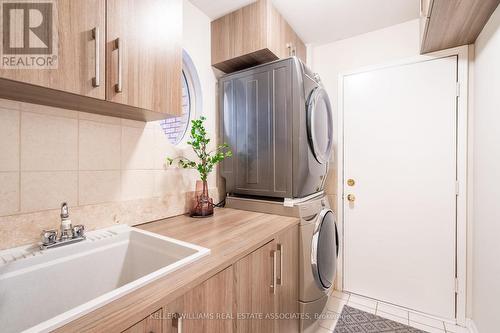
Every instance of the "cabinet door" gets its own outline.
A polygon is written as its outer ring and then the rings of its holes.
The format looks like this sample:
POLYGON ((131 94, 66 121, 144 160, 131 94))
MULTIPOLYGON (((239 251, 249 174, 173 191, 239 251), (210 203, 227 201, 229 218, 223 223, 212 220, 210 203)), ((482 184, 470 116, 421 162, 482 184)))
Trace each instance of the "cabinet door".
POLYGON ((287 50, 285 57, 292 55, 296 56, 305 63, 306 61, 306 49, 305 45, 300 38, 287 22, 285 20, 284 24, 285 38, 285 42, 287 50))
POLYGON ((121 333, 163 333, 162 326, 162 310, 160 309, 151 315, 145 318, 131 327, 121 333))
POLYGON ((153 111, 178 115, 181 111, 181 94, 182 50, 181 46, 182 32, 182 0, 107 0, 107 41, 106 45, 107 67, 107 100, 153 111))
POLYGON ((294 46, 295 54, 302 62, 306 63, 307 61, 307 50, 305 45, 297 34, 295 34, 294 46))
MULTIPOLYGON (((299 235, 298 226, 295 226, 276 237, 276 246, 278 253, 279 261, 278 259, 277 289, 278 299, 276 313, 283 315, 296 314, 299 312, 298 294, 299 284, 299 272, 298 268, 299 262, 299 247, 298 249, 299 235)), ((277 321, 278 328, 277 331, 281 333, 291 333, 299 331, 299 323, 298 318, 285 318, 277 321)))
MULTIPOLYGON (((228 14, 216 20, 211 23, 212 43, 212 64, 216 64, 251 54, 261 50, 267 47, 266 15, 267 5, 267 1, 257 1, 228 14)), ((239 61, 245 61, 244 59, 239 61)))
POLYGON ((275 310, 277 295, 277 259, 276 243, 272 241, 238 261, 233 265, 234 269, 235 295, 234 295, 236 323, 236 332, 241 333, 251 333, 255 332, 264 333, 275 332, 276 321, 271 317, 275 310), (257 316, 260 313, 262 317, 257 316))
POLYGON ((202 332, 207 333, 228 333, 232 332, 233 326, 232 316, 233 294, 233 268, 229 267, 191 290, 165 307, 166 318, 165 323, 166 333, 173 333, 202 332))
MULTIPOLYGON (((55 57, 54 68, 50 69, 23 69, 4 68, 0 69, 0 77, 13 80, 101 99, 105 99, 105 88, 104 84, 105 66, 104 48, 105 42, 105 0, 55 0, 54 5, 53 26, 57 31, 57 38, 52 41, 53 52, 55 57), (97 76, 100 82, 99 86, 95 87, 94 80, 97 76), (95 28, 98 33, 94 38, 93 32, 95 28)), ((25 46, 23 38, 23 34, 18 34, 10 41, 10 45, 25 46)), ((17 51, 20 56, 22 51, 17 51)), ((34 38, 33 34, 29 36, 34 38)))

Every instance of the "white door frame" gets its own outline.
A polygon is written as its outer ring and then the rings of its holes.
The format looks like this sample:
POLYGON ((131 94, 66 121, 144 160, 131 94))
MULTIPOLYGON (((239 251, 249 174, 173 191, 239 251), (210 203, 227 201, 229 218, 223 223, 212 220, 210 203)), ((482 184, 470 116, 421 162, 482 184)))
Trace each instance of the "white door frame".
POLYGON ((456 258, 457 290, 456 313, 456 323, 462 326, 466 325, 466 315, 467 241, 467 232, 468 190, 467 186, 468 138, 468 67, 469 63, 468 46, 459 47, 418 56, 381 65, 364 67, 360 69, 339 74, 338 95, 338 114, 337 131, 338 135, 337 150, 337 165, 338 169, 337 176, 338 191, 337 200, 337 213, 338 227, 342 242, 341 249, 343 254, 339 256, 338 279, 338 287, 343 291, 344 251, 344 211, 344 149, 343 145, 344 125, 343 85, 345 76, 385 68, 427 61, 456 55, 458 59, 458 70, 457 74, 458 82, 457 91, 459 96, 457 102, 457 176, 459 184, 459 192, 457 200, 456 258))

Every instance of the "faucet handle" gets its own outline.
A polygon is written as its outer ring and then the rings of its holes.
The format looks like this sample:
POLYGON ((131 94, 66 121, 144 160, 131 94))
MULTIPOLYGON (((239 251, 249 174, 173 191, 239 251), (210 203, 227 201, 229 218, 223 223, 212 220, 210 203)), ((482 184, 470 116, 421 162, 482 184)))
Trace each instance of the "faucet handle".
POLYGON ((61 203, 61 214, 60 212, 61 219, 68 219, 69 217, 69 211, 68 204, 66 202, 62 202, 64 203, 61 203))
POLYGON ((48 245, 56 243, 57 239, 57 234, 58 234, 57 230, 43 230, 41 234, 41 240, 43 245, 48 245))
POLYGON ((82 224, 73 226, 73 238, 82 237, 83 237, 85 232, 85 228, 84 225, 80 225, 82 224))

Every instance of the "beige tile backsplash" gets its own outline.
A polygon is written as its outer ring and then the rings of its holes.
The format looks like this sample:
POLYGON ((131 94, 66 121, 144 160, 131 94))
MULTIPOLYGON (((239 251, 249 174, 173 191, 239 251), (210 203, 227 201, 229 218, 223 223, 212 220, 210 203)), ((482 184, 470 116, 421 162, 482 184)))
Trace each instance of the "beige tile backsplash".
POLYGON ((4 108, 0 108, 0 124, 1 128, 0 133, 0 155, 0 172, 5 171, 15 171, 19 169, 19 139, 20 133, 19 129, 20 119, 20 112, 16 110, 12 110, 4 108))
POLYGON ((120 170, 106 170, 102 171, 79 171, 79 182, 78 186, 79 194, 79 205, 85 205, 109 202, 117 202, 121 200, 121 174, 120 170))
POLYGON ((117 125, 113 125, 106 123, 101 123, 94 121, 80 120, 79 125, 79 146, 78 150, 79 156, 79 170, 120 170, 121 166, 121 154, 121 126, 117 125))
POLYGON ((21 140, 20 148, 21 152, 21 170, 26 171, 34 171, 77 170, 78 166, 78 120, 76 119, 50 116, 28 112, 21 112, 21 119, 20 134, 21 140))
POLYGON ((0 172, 0 214, 6 214, 19 211, 19 172, 0 172))
MULTIPOLYGON (((198 175, 195 170, 185 170, 165 166, 165 156, 191 155, 188 145, 174 146, 169 143, 157 122, 146 123, 67 110, 0 99, 0 249, 36 242, 42 229, 59 227, 59 207, 62 200, 69 203, 73 223, 83 223, 90 230, 120 223, 134 225, 185 213, 198 175)), ((217 201, 216 178, 214 174, 209 180, 212 195, 217 201)), ((214 133, 215 129, 210 128, 209 132, 214 133)))
POLYGON ((23 171, 21 174, 21 183, 20 187, 21 195, 21 212, 31 212, 49 209, 55 209, 59 207, 61 202, 67 202, 70 206, 74 206, 78 205, 78 171, 23 171))
POLYGON ((128 170, 122 172, 122 199, 127 200, 141 199, 153 197, 154 187, 154 170, 128 170))
POLYGON ((154 170, 155 146, 155 134, 154 130, 143 127, 129 127, 123 126, 122 129, 121 152, 121 163, 125 169, 132 170, 143 169, 154 170))

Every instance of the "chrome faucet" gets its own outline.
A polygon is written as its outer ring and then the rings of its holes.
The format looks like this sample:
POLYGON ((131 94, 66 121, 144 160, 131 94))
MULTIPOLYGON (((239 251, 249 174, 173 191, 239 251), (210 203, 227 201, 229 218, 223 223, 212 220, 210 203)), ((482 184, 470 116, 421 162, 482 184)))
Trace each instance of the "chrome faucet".
POLYGON ((83 225, 77 225, 73 226, 69 216, 69 209, 67 203, 63 202, 61 205, 61 211, 60 215, 61 219, 60 232, 60 237, 58 238, 58 234, 57 230, 43 230, 41 235, 41 239, 42 245, 39 247, 42 249, 46 249, 56 247, 73 243, 81 241, 85 239, 84 233, 85 229, 83 225))

